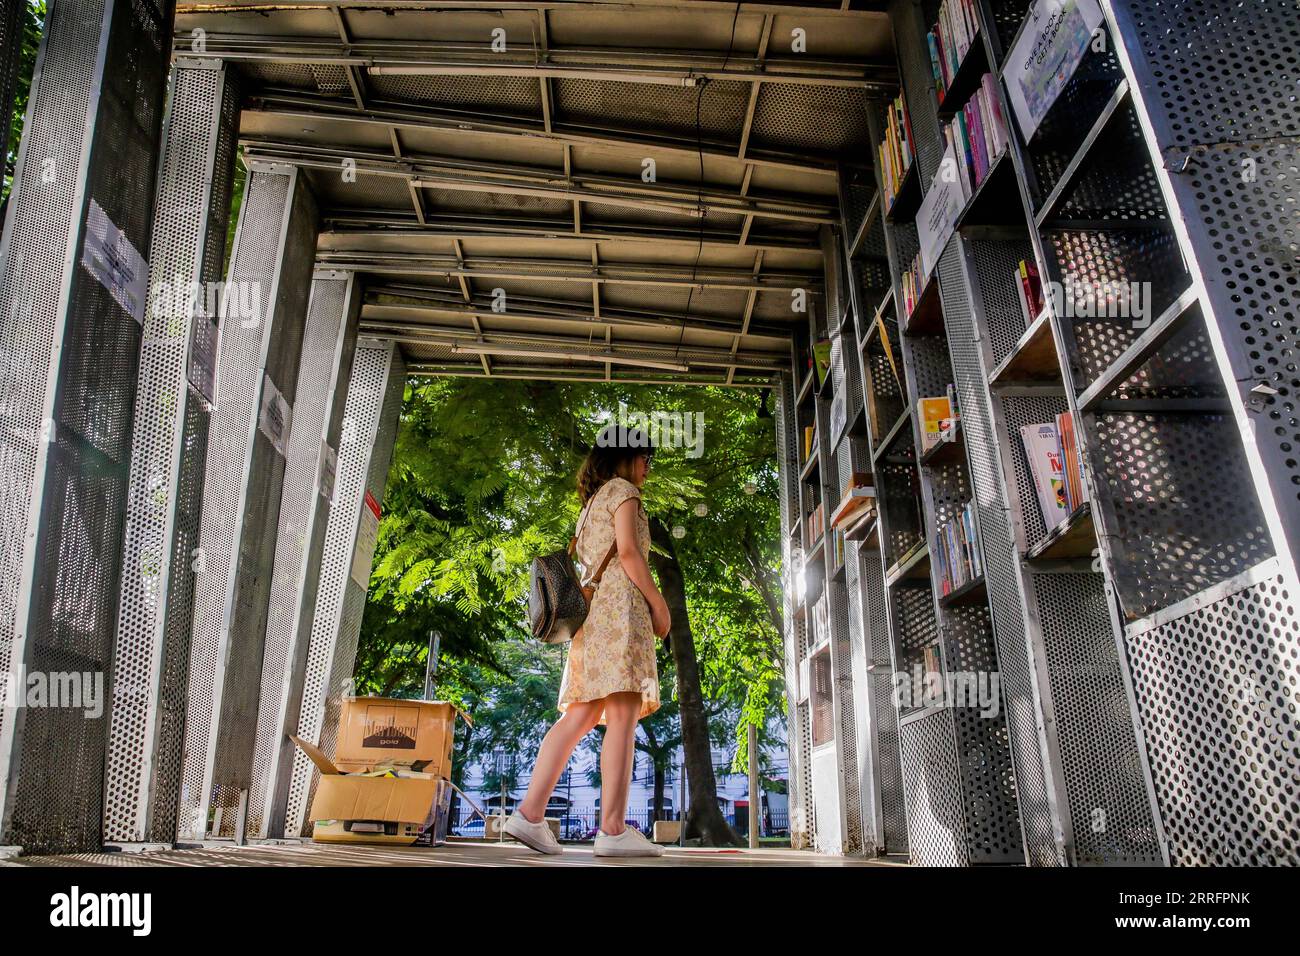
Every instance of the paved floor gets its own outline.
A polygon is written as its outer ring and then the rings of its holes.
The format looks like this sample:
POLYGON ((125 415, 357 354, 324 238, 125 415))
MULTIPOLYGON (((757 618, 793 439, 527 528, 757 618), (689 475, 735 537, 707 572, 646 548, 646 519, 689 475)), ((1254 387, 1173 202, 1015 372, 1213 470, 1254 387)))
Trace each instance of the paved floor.
POLYGON ((433 848, 321 845, 312 843, 211 846, 205 848, 141 853, 98 853, 20 858, 11 862, 21 865, 48 867, 68 866, 137 867, 171 866, 190 867, 269 866, 276 867, 320 866, 629 866, 902 866, 900 861, 834 857, 812 852, 787 849, 727 850, 696 848, 669 848, 663 857, 619 860, 593 857, 591 844, 566 845, 562 855, 545 856, 513 842, 504 843, 451 839, 445 846, 433 848))

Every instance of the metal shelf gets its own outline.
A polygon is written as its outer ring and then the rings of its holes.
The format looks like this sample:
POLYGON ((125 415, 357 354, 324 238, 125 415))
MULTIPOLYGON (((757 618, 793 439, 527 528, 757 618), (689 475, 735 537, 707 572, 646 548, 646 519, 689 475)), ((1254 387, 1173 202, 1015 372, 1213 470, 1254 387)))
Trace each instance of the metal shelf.
POLYGON ((1052 333, 1049 306, 1041 312, 1017 343, 1012 351, 994 370, 989 377, 990 384, 995 385, 1027 381, 1060 381, 1060 370, 1059 359, 1052 333))

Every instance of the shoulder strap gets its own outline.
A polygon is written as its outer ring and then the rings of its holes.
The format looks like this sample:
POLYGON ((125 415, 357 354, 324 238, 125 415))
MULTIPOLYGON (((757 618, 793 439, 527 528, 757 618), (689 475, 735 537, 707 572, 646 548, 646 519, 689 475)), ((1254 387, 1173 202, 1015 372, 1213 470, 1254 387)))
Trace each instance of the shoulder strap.
MULTIPOLYGON (((568 549, 571 558, 576 556, 577 539, 583 525, 591 510, 590 506, 595 496, 593 495, 584 508, 574 534, 571 538, 568 549)), ((617 550, 617 541, 614 540, 598 567, 595 576, 590 580, 594 583, 599 582, 609 562, 617 550)))

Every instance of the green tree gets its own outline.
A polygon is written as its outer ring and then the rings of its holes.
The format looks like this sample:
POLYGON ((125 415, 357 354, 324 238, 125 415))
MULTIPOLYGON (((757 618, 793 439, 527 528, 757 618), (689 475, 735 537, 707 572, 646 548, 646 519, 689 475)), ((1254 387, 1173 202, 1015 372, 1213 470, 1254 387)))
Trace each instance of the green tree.
MULTIPOLYGON (((39 46, 47 13, 45 0, 31 0, 15 13, 21 29, 18 53, 18 63, 12 95, 12 105, 3 141, 4 163, 3 184, 0 188, 0 222, 3 222, 16 164, 30 92, 30 88, 39 46)), ((6 102, 8 91, 3 89, 4 78, 0 77, 0 103, 6 102)))
MULTIPOLYGON (((555 715, 552 689, 545 710, 490 692, 493 681, 514 679, 525 662, 505 650, 532 641, 524 631, 530 558, 566 545, 579 511, 573 479, 603 417, 627 408, 703 412, 706 425, 704 456, 667 451, 658 455, 644 496, 655 540, 652 563, 675 610, 671 646, 659 650, 659 670, 664 683, 661 711, 643 723, 637 751, 647 754, 656 773, 656 808, 662 808, 664 776, 678 744, 686 745, 693 809, 687 828, 713 844, 738 840, 718 812, 709 741, 721 719, 725 736, 743 738, 750 719, 762 726, 781 707, 779 619, 779 591, 767 595, 779 566, 773 430, 761 396, 753 391, 508 381, 480 382, 443 377, 409 387, 393 465, 358 666, 358 683, 380 689, 421 689, 430 630, 442 632, 444 657, 459 661, 478 724, 498 704, 508 710, 501 720, 532 749, 555 715), (535 720, 539 732, 526 739, 517 721, 535 720), (680 526, 686 536, 673 539, 670 528, 680 526)), ((485 729, 461 754, 469 757, 499 733, 485 729)))

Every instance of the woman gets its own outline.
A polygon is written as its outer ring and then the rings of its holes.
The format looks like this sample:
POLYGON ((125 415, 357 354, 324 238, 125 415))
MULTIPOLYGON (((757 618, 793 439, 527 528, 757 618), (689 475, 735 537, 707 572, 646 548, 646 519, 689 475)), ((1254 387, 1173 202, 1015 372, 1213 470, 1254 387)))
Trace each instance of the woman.
POLYGON ((649 524, 641 503, 640 489, 646 479, 653 450, 643 430, 629 428, 622 444, 616 425, 604 428, 578 474, 578 493, 584 507, 578 523, 577 555, 589 579, 615 543, 617 560, 611 559, 596 587, 587 618, 573 638, 568 651, 557 705, 562 715, 542 741, 527 794, 504 828, 505 832, 536 851, 553 854, 563 852, 544 819, 545 806, 576 744, 599 723, 607 724, 601 750, 602 818, 594 849, 595 856, 660 856, 664 850, 624 823, 637 722, 660 707, 654 638, 667 636, 671 622, 668 608, 652 577, 648 563, 650 540, 649 524))

